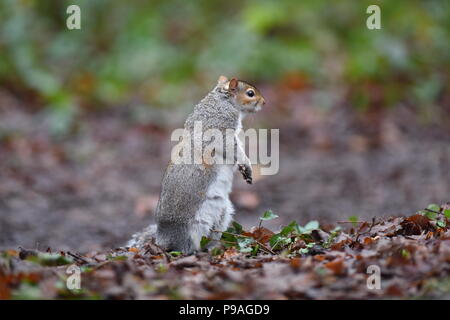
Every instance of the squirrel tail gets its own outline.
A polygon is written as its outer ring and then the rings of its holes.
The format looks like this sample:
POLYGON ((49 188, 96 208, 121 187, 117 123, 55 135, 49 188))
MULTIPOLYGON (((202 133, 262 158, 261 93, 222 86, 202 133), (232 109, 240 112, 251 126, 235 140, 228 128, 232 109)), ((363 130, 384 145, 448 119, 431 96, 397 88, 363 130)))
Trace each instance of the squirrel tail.
POLYGON ((133 234, 132 239, 127 242, 126 247, 142 248, 151 238, 155 238, 156 234, 156 228, 157 228, 156 224, 152 224, 145 228, 143 231, 133 234))

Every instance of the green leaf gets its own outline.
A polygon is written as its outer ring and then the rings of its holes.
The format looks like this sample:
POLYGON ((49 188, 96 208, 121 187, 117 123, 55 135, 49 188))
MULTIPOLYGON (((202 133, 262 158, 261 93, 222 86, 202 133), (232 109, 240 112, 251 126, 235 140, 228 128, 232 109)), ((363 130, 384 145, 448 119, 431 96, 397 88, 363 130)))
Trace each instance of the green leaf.
POLYGON ((87 266, 85 265, 80 267, 82 273, 88 273, 94 271, 94 268, 91 266, 87 266))
POLYGON ((307 234, 311 233, 312 230, 315 230, 319 228, 319 224, 318 221, 309 221, 304 227, 300 226, 297 226, 298 230, 297 232, 300 234, 307 234))
POLYGON ((31 256, 27 257, 27 260, 39 264, 43 266, 57 266, 71 264, 73 263, 73 259, 69 257, 64 256, 58 253, 40 253, 36 256, 31 256))
POLYGON ((303 227, 307 230, 312 230, 310 231, 314 230, 319 229, 319 225, 318 221, 311 221, 309 222, 303 227))
POLYGON ((26 283, 21 283, 19 287, 12 292, 12 297, 13 299, 24 300, 31 300, 42 299, 42 295, 39 286, 26 283))
POLYGON ((256 256, 258 252, 260 247, 259 244, 257 244, 253 247, 252 254, 254 256, 256 256))
POLYGON ((307 248, 301 248, 299 251, 300 254, 307 254, 309 251, 309 249, 307 248))
POLYGON ((427 217, 432 220, 435 220, 437 216, 437 213, 435 212, 424 210, 426 211, 421 211, 422 215, 423 215, 427 217))
POLYGON ((437 223, 436 223, 438 227, 445 228, 446 226, 446 222, 444 221, 437 221, 437 223))
POLYGON ((280 233, 273 235, 269 241, 269 243, 273 249, 277 247, 283 247, 283 246, 288 244, 291 243, 291 238, 289 237, 284 236, 280 233))
POLYGON ((223 250, 217 247, 213 247, 215 248, 212 248, 211 253, 212 256, 217 256, 222 254, 223 252, 223 250))
POLYGON ((173 251, 169 252, 169 254, 175 257, 178 256, 182 255, 182 252, 178 251, 173 251))
POLYGON ((292 221, 288 226, 292 228, 295 233, 300 234, 301 232, 301 228, 296 221, 292 221))
POLYGON ((168 267, 164 264, 162 263, 158 263, 160 264, 156 266, 155 271, 159 273, 164 273, 168 271, 168 267))
POLYGON ((211 239, 204 236, 203 236, 200 242, 200 245, 201 249, 204 249, 206 246, 211 240, 211 239))
POLYGON ((409 251, 405 249, 402 249, 401 253, 404 258, 409 259, 411 255, 409 251))
POLYGON ((355 228, 357 225, 357 223, 359 219, 356 215, 352 215, 354 216, 350 216, 348 219, 348 220, 353 223, 352 224, 355 228))
POLYGON ((225 242, 223 243, 225 247, 230 247, 237 246, 237 241, 236 237, 232 234, 229 233, 235 233, 235 232, 234 228, 230 227, 229 226, 226 233, 222 233, 222 235, 221 240, 225 242))
POLYGON ((446 209, 443 211, 443 215, 444 214, 446 218, 450 219, 450 209, 446 209))
POLYGON ((241 225, 235 221, 233 221, 232 224, 233 230, 229 232, 239 234, 241 234, 243 230, 243 229, 242 225, 241 225))
POLYGON ((270 244, 273 249, 275 245, 281 241, 284 237, 281 233, 277 233, 279 234, 275 234, 270 238, 269 243, 270 244))
POLYGON ((432 204, 428 205, 427 209, 437 212, 440 212, 440 206, 439 206, 435 204, 432 204))
POLYGON ((340 233, 342 229, 340 226, 338 226, 331 230, 329 238, 325 242, 323 245, 324 248, 327 248, 331 246, 336 238, 337 238, 340 233))
POLYGON ((111 260, 116 261, 124 261, 128 259, 128 257, 124 255, 120 255, 116 256, 111 257, 110 261, 111 260))
POLYGON ((240 252, 245 253, 252 252, 253 250, 254 249, 250 246, 254 243, 254 239, 249 237, 239 237, 237 240, 240 252))
POLYGON ((283 228, 280 232, 281 235, 286 237, 287 236, 291 233, 296 230, 294 226, 289 225, 284 227, 283 228))
POLYGON ((263 215, 260 219, 266 221, 274 219, 279 217, 279 216, 273 213, 272 210, 267 210, 263 215))

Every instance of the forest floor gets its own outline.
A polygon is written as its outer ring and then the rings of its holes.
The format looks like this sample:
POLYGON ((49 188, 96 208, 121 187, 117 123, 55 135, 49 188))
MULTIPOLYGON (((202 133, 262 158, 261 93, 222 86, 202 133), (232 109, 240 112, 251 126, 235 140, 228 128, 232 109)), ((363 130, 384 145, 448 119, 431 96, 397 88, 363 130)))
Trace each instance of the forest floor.
POLYGON ((255 248, 257 242, 242 243, 210 253, 202 252, 190 257, 161 253, 155 247, 145 251, 120 248, 131 235, 152 221, 163 171, 170 154, 170 131, 182 123, 183 116, 174 116, 172 112, 141 110, 137 108, 114 108, 82 114, 71 131, 63 136, 51 135, 46 114, 29 106, 7 92, 0 92, 0 249, 2 253, 0 267, 0 297, 199 298, 337 298, 416 297, 449 298, 449 230, 436 224, 445 222, 444 207, 439 209, 439 219, 404 221, 409 216, 431 203, 444 203, 449 200, 450 180, 445 178, 450 171, 449 126, 422 128, 408 108, 364 114, 355 113, 344 106, 327 113, 320 112, 306 103, 294 108, 287 101, 284 109, 264 111, 246 122, 247 126, 255 125, 268 128, 280 128, 280 172, 274 176, 256 176, 253 186, 236 179, 232 200, 236 207, 236 218, 248 232, 242 239, 252 238, 251 226, 259 226, 259 217, 269 208, 280 217, 263 222, 266 228, 278 233, 294 219, 301 227, 312 220, 320 222, 316 232, 289 231, 288 239, 272 251, 268 236, 257 241, 269 250, 255 248), (66 263, 81 266, 83 291, 69 292, 64 285, 66 263), (367 289, 367 267, 372 264, 381 267, 382 290, 367 289))
MULTIPOLYGON (((260 225, 246 232, 236 223, 222 238, 222 242, 207 251, 188 256, 175 252, 165 252, 150 241, 142 251, 135 248, 120 248, 82 254, 74 252, 53 252, 50 248, 45 252, 24 249, 4 251, 0 259, 0 298, 7 299, 235 299, 375 299, 379 298, 436 299, 450 299, 450 230, 447 226, 450 221, 450 205, 439 208, 430 208, 429 213, 436 211, 433 219, 418 214, 405 218, 374 219, 370 222, 353 221, 354 227, 338 228, 329 226, 320 228, 314 222, 303 227, 293 222, 276 234, 260 225), (79 280, 74 280, 73 275, 80 275, 79 280)), ((271 218, 272 213, 268 212, 265 218, 271 218)))

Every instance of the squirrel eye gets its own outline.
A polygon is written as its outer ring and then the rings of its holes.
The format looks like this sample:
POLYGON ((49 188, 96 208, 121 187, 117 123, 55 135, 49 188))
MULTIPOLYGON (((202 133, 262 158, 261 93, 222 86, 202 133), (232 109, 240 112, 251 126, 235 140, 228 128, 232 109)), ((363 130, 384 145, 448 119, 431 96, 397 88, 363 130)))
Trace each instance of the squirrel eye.
POLYGON ((252 97, 254 97, 255 93, 252 89, 250 89, 246 91, 247 96, 252 97))

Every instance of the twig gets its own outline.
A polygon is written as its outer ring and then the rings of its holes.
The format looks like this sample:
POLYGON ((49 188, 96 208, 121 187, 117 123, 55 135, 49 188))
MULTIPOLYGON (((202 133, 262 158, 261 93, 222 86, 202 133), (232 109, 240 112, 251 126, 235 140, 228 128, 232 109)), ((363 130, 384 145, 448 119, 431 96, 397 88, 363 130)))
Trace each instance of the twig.
POLYGON ((104 261, 97 264, 93 266, 92 267, 93 270, 97 270, 107 264, 111 263, 113 261, 111 260, 106 260, 108 261, 104 261))
MULTIPOLYGON (((362 234, 367 233, 371 234, 370 233, 370 232, 375 224, 375 222, 376 220, 374 216, 372 219, 372 222, 370 226, 368 231, 364 232, 360 232, 360 230, 359 230, 357 231, 357 235, 355 239, 356 242, 359 242, 359 238, 362 234)), ((360 229, 363 227, 361 225, 360 229)))
POLYGON ((78 254, 74 254, 69 251, 67 251, 67 254, 71 256, 76 260, 80 261, 86 264, 90 263, 88 262, 90 261, 88 261, 79 255, 78 254))
POLYGON ((342 223, 340 224, 347 223, 363 223, 366 221, 337 221, 337 223, 342 223))
POLYGON ((438 214, 442 213, 431 209, 426 208, 423 210, 430 212, 438 214))
POLYGON ((214 241, 226 243, 231 244, 235 244, 235 242, 223 240, 222 239, 218 239, 206 238, 210 241, 214 241))
POLYGON ((272 248, 275 248, 281 240, 280 237, 275 243, 272 248))
POLYGON ((374 222, 376 222, 376 218, 374 216, 372 219, 372 224, 370 226, 368 231, 366 232, 370 233, 373 227, 376 223, 374 222))

